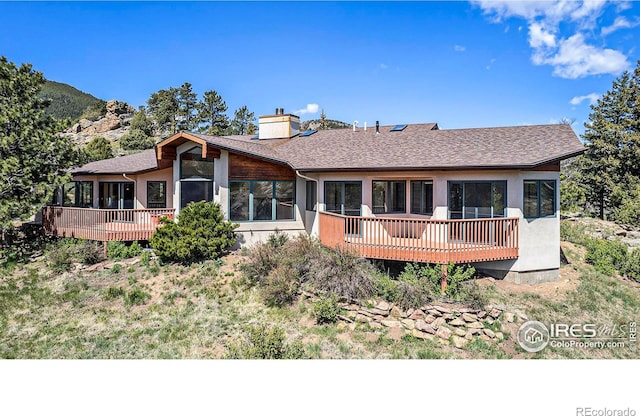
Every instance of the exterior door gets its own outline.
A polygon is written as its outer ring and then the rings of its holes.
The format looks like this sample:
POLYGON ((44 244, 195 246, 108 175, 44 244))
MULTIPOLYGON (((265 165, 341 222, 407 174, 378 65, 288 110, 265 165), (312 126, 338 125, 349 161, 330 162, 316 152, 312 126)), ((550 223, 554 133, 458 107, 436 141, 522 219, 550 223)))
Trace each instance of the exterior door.
POLYGON ((135 202, 134 182, 100 182, 99 191, 99 207, 103 209, 133 209, 135 202))
MULTIPOLYGON (((325 182, 325 199, 326 211, 348 216, 361 216, 362 194, 362 182, 354 182, 325 182)), ((345 234, 356 235, 360 234, 360 220, 347 220, 345 223, 345 234)))

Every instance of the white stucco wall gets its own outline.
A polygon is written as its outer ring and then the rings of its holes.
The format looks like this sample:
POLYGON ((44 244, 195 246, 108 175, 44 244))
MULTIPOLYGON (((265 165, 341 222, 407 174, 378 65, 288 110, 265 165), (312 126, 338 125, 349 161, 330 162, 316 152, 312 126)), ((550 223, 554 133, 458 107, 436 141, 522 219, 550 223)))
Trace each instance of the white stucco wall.
MULTIPOLYGON (((324 185, 325 181, 361 181, 363 189, 362 204, 362 215, 371 216, 372 180, 407 180, 406 205, 408 212, 410 205, 410 195, 408 181, 413 180, 433 180, 434 219, 448 219, 448 181, 502 180, 507 182, 507 217, 519 217, 519 258, 515 260, 479 263, 476 265, 482 268, 518 272, 558 269, 560 264, 559 203, 559 172, 533 171, 497 171, 439 171, 417 172, 362 172, 335 174, 319 174, 318 201, 320 210, 325 210, 324 185), (523 181, 527 179, 535 180, 546 179, 556 181, 556 216, 547 218, 525 219, 522 212, 523 200, 523 181)), ((313 234, 318 236, 318 217, 307 217, 314 220, 313 225, 307 224, 307 228, 311 228, 313 234)), ((393 217, 421 217, 409 214, 389 214, 393 217)))

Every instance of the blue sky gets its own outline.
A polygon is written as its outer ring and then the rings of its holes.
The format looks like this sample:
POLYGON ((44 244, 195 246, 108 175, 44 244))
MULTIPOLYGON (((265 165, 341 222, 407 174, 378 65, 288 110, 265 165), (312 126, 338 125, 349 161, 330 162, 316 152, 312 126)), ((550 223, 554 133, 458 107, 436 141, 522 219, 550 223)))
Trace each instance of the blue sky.
POLYGON ((124 100, 135 106, 144 104, 153 91, 190 82, 198 94, 215 88, 232 110, 246 104, 257 115, 271 114, 277 106, 289 112, 297 112, 303 120, 318 117, 323 108, 329 118, 371 125, 378 119, 383 124, 438 122, 442 128, 458 128, 552 123, 564 117, 575 119, 574 129, 580 134, 589 115, 589 103, 611 87, 611 82, 624 70, 633 70, 640 56, 635 44, 640 28, 640 3, 597 0, 584 2, 570 1, 523 2, 497 1, 452 2, 124 2, 0 3, 0 53, 15 63, 29 62, 49 79, 67 83, 100 98, 124 100))

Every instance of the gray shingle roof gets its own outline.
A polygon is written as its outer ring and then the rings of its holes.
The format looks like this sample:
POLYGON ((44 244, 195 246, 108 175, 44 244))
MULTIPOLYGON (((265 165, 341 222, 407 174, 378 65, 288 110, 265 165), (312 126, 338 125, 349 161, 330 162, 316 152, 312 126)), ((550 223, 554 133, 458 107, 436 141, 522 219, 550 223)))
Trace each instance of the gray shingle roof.
MULTIPOLYGON (((351 128, 345 129, 321 130, 307 137, 296 137, 292 139, 262 140, 252 140, 250 136, 229 136, 219 137, 193 133, 187 133, 222 149, 288 164, 294 169, 304 171, 358 170, 415 170, 503 168, 531 168, 575 156, 584 151, 584 147, 569 125, 548 125, 440 130, 435 123, 409 125, 402 131, 390 132, 392 126, 381 126, 379 135, 375 131, 375 127, 366 130, 359 128, 354 133, 351 128)), ((132 173, 157 169, 155 150, 151 149, 138 154, 90 163, 73 171, 73 173, 132 173)))
POLYGON ((108 159, 91 162, 80 167, 71 170, 71 174, 130 174, 153 170, 158 168, 158 162, 155 149, 148 149, 139 153, 108 159))

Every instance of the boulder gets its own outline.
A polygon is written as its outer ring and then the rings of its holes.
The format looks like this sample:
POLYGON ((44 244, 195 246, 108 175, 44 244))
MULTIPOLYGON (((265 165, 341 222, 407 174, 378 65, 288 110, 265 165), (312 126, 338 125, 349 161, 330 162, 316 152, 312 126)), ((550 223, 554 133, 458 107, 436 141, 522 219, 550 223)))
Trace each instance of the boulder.
POLYGON ((426 322, 418 320, 419 321, 415 321, 415 328, 416 330, 424 332, 435 335, 436 331, 431 325, 426 323, 426 322))
POLYGON ((489 314, 492 318, 497 319, 502 313, 502 311, 501 310, 497 308, 493 308, 489 313, 489 314))
POLYGON ((477 321, 477 317, 478 316, 467 313, 463 313, 461 317, 465 322, 472 322, 477 321))
MULTIPOLYGON (((405 318, 400 321, 405 328, 411 330, 415 328, 415 320, 405 318)), ((420 322, 422 322, 421 320, 420 322)))
POLYGON ((422 310, 419 309, 414 311, 409 315, 410 320, 411 319, 417 320, 421 320, 425 319, 426 315, 422 310))
POLYGON ((505 320, 509 323, 513 323, 515 315, 513 313, 509 312, 505 312, 504 315, 505 320))
POLYGON ((92 121, 82 118, 84 119, 80 119, 78 125, 80 129, 81 130, 77 132, 79 132, 82 130, 84 130, 91 126, 93 123, 92 121))
POLYGON ((388 311, 392 308, 391 307, 388 302, 383 301, 381 301, 374 305, 374 308, 384 311, 388 311))
POLYGON ((434 309, 442 313, 443 314, 450 314, 452 313, 451 309, 446 308, 441 306, 435 305, 434 304, 433 309, 434 309))
POLYGON ((429 324, 433 323, 436 319, 437 318, 432 315, 427 315, 424 317, 424 321, 429 324))
POLYGON ((448 322, 450 325, 455 326, 464 326, 465 324, 465 323, 462 319, 458 318, 456 318, 448 322))
POLYGON ((448 339, 451 337, 452 333, 452 332, 450 329, 443 326, 440 326, 436 332, 436 336, 437 336, 443 339, 448 339))
POLYGON ((445 324, 446 322, 443 317, 439 317, 434 320, 431 325, 434 329, 437 329, 445 324))
POLYGON ((477 321, 473 322, 467 323, 465 325, 467 328, 480 329, 484 328, 484 325, 481 323, 477 321))
POLYGON ((402 312, 397 306, 393 305, 389 313, 392 317, 400 318, 403 315, 402 312))
POLYGON ((467 333, 468 332, 461 328, 455 328, 453 332, 456 335, 460 337, 465 337, 467 333))
POLYGON ((494 337, 495 339, 496 335, 492 330, 488 328, 484 328, 483 331, 484 334, 488 336, 488 337, 493 339, 494 337))
POLYGON ((434 339, 434 335, 430 333, 423 332, 416 329, 414 329, 411 331, 411 335, 419 339, 433 340, 434 339))
POLYGON ((463 349, 469 341, 459 336, 454 335, 452 339, 453 341, 454 346, 459 349, 463 349))
POLYGON ((125 102, 114 100, 109 100, 106 104, 106 108, 107 114, 112 114, 117 115, 129 113, 133 113, 135 110, 134 108, 125 102))
POLYGON ((384 319, 379 322, 383 325, 383 326, 391 328, 398 328, 402 327, 402 323, 394 319, 384 319))

